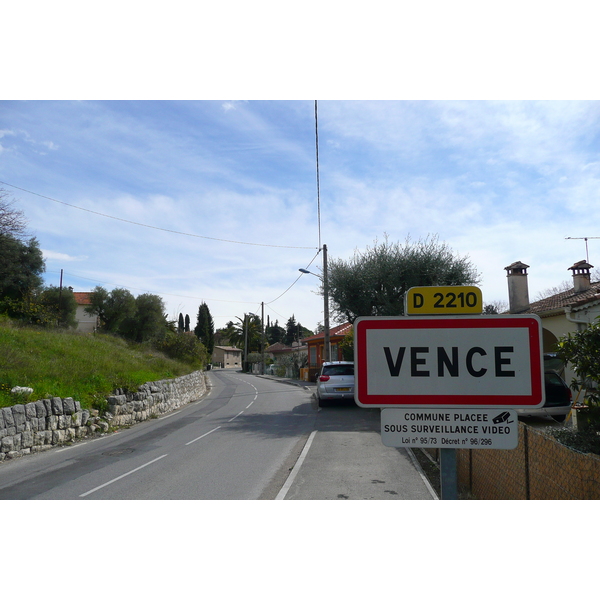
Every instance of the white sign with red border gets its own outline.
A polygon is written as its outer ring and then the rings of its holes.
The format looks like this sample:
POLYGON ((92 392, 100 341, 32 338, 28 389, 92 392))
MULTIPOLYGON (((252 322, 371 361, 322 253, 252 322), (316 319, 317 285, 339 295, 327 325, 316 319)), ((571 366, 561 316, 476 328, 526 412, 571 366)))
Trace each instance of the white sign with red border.
POLYGON ((537 315, 454 315, 423 317, 359 317, 354 324, 355 366, 355 397, 358 405, 364 407, 429 407, 482 408, 499 407, 510 408, 539 407, 544 403, 543 367, 541 321, 537 315))

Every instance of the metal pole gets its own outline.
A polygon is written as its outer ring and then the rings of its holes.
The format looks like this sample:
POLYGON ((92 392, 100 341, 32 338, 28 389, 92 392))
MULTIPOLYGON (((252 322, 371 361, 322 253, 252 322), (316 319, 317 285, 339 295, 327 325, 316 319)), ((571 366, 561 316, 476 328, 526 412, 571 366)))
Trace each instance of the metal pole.
POLYGON ((450 448, 440 448, 440 471, 441 493, 441 500, 458 500, 457 471, 457 460, 456 449, 450 448))
POLYGON ((242 366, 242 371, 246 373, 247 361, 247 349, 248 341, 247 343, 248 335, 248 319, 246 314, 245 313, 244 320, 245 339, 244 348, 244 360, 242 366))
POLYGON ((264 302, 261 302, 261 375, 264 375, 265 371, 265 364, 264 345, 265 347, 264 340, 264 302))
POLYGON ((327 245, 323 244, 323 279, 324 301, 324 355, 323 359, 325 363, 331 361, 330 344, 329 312, 329 296, 328 281, 327 258, 327 245))

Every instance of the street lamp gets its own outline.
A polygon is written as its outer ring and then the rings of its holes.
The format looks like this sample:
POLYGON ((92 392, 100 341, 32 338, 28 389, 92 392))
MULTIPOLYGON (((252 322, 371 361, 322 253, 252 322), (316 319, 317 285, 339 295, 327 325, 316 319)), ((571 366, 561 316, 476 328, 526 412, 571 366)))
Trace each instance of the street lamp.
POLYGON ((323 248, 323 276, 321 277, 305 269, 299 269, 300 272, 307 274, 311 274, 322 279, 323 284, 324 302, 324 349, 323 362, 330 362, 331 358, 330 343, 329 311, 329 295, 328 286, 327 263, 327 247, 324 243, 323 248))

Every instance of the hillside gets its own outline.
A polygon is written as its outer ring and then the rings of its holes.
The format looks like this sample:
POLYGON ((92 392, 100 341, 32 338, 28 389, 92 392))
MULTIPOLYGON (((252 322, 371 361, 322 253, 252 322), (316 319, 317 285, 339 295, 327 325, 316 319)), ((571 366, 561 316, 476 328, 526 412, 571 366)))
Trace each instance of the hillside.
POLYGON ((0 408, 19 402, 10 391, 14 386, 31 387, 34 391, 27 401, 33 401, 50 396, 71 397, 81 402, 82 408, 91 408, 94 400, 108 396, 117 388, 134 389, 146 382, 172 378, 192 372, 195 367, 185 363, 170 359, 148 347, 132 345, 119 338, 98 334, 92 335, 59 330, 47 330, 15 326, 3 319, 0 323, 0 408))

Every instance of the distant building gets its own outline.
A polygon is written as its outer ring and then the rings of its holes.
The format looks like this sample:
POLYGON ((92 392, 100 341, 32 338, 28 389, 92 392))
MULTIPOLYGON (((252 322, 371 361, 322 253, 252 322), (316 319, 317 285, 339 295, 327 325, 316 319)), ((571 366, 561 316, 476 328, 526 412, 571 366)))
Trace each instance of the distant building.
POLYGON ((226 368, 241 368, 242 358, 242 350, 238 348, 230 346, 215 346, 213 351, 212 364, 219 367, 226 368))
MULTIPOLYGON (((303 339, 302 342, 307 344, 308 348, 308 364, 310 381, 314 381, 323 363, 324 349, 324 332, 303 339)), ((344 360, 339 344, 353 327, 351 323, 346 323, 341 325, 330 328, 330 353, 331 361, 340 361, 344 360)))
POLYGON ((75 317, 77 321, 77 330, 86 333, 92 333, 98 327, 98 317, 95 315, 91 315, 85 312, 85 308, 91 306, 91 299, 90 301, 91 292, 73 292, 77 305, 76 313, 75 317))

